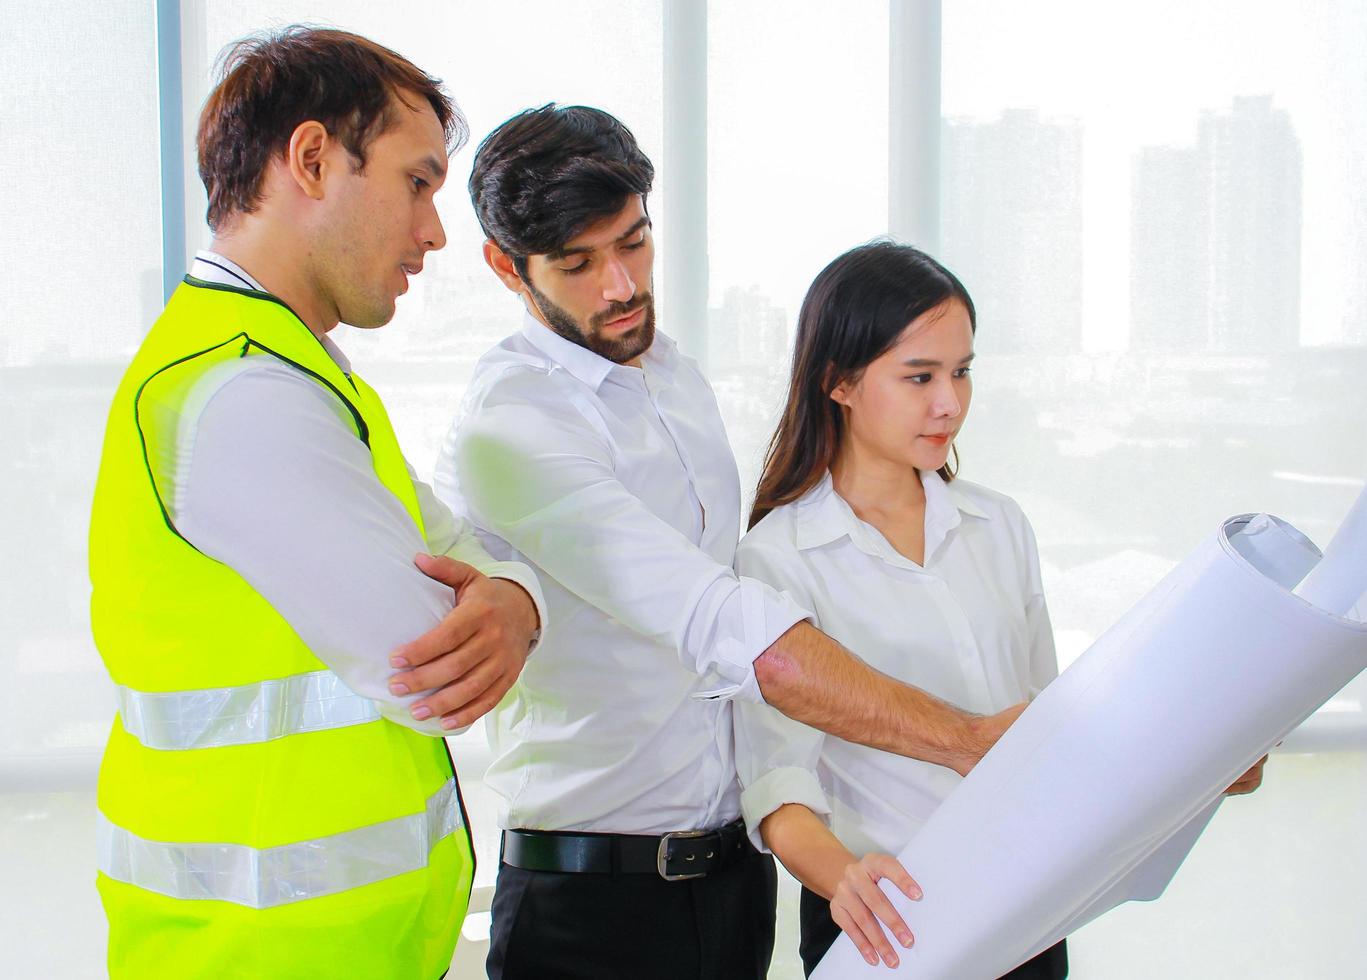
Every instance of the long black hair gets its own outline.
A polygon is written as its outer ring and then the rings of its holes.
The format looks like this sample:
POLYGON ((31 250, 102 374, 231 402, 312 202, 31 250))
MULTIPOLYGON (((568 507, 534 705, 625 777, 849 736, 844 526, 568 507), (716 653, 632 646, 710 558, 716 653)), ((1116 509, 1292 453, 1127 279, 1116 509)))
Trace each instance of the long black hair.
MULTIPOLYGON (((770 441, 749 522, 751 528, 773 508, 796 500, 817 484, 835 459, 842 441, 844 421, 842 409, 829 395, 841 381, 855 381, 866 366, 890 349, 913 320, 955 298, 964 305, 976 332, 976 316, 973 303, 962 283, 939 262, 918 249, 884 239, 852 248, 828 264, 812 282, 801 307, 786 405, 777 430, 770 441)), ((957 468, 957 449, 953 468, 948 462, 939 471, 944 480, 952 479, 957 468)))

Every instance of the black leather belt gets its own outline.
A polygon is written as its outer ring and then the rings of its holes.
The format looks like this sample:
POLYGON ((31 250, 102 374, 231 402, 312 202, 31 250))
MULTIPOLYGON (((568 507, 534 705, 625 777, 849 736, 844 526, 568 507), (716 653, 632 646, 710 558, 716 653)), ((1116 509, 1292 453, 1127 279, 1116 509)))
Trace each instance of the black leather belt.
POLYGON ((737 820, 715 831, 679 831, 656 836, 517 830, 503 831, 500 860, 511 866, 527 870, 572 873, 624 874, 656 874, 669 881, 697 878, 715 872, 757 853, 746 834, 742 820, 737 820))

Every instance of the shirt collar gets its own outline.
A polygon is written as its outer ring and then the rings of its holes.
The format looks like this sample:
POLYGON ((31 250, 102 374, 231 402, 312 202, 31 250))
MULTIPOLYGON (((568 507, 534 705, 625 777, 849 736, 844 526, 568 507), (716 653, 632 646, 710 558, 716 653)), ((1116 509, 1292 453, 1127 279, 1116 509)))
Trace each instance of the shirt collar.
MULTIPOLYGON (((524 317, 522 334, 550 360, 596 391, 606 379, 616 373, 636 373, 639 369, 616 363, 564 338, 528 313, 524 317)), ((654 376, 667 383, 672 382, 678 356, 676 344, 657 329, 653 344, 642 357, 642 364, 654 376)))
POLYGON ((939 486, 944 488, 953 504, 962 514, 982 519, 990 519, 990 515, 972 499, 964 489, 964 484, 957 480, 946 483, 937 472, 933 474, 939 486))
POLYGON ((248 288, 261 292, 268 292, 249 272, 231 260, 210 250, 198 250, 190 271, 190 276, 203 281, 240 288, 248 288))
MULTIPOLYGON (((228 258, 210 250, 197 250, 190 272, 191 277, 202 281, 241 289, 248 288, 264 293, 269 293, 248 271, 228 258)), ((325 351, 344 373, 350 376, 352 369, 350 360, 329 337, 325 335, 318 339, 325 351)))
MULTIPOLYGON (((828 471, 817 484, 794 504, 796 545, 801 550, 815 548, 847 536, 856 546, 870 554, 887 559, 900 556, 884 554, 888 549, 885 540, 855 514, 847 502, 834 491, 831 477, 828 471)), ((960 524, 964 515, 986 520, 989 516, 954 483, 946 483, 937 471, 922 471, 920 475, 926 498, 925 525, 925 555, 928 562, 952 530, 960 524)))

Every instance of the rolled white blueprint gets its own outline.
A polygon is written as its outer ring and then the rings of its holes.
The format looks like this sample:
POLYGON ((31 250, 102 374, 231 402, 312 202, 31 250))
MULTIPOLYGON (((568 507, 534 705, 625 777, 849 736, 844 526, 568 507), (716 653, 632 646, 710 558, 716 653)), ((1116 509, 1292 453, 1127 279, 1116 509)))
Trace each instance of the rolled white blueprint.
POLYGON ((1296 594, 1321 609, 1341 615, 1347 614, 1364 595, 1367 585, 1361 573, 1363 558, 1367 553, 1367 487, 1360 494, 1331 542, 1326 548, 1321 560, 1295 589, 1296 594))
MULTIPOLYGON (((841 935, 813 975, 818 980, 889 976, 890 971, 928 980, 993 980, 1123 900, 1157 898, 1211 816, 1224 789, 1367 665, 1367 625, 1323 610, 1291 592, 1319 560, 1315 546, 1288 524, 1266 515, 1244 515, 1227 521, 1047 688, 915 836, 899 858, 924 889, 924 900, 910 903, 886 882, 883 888, 917 936, 913 948, 899 952, 899 970, 868 966, 848 939, 841 935)), ((1367 554, 1359 553, 1346 575, 1367 587, 1367 554)))

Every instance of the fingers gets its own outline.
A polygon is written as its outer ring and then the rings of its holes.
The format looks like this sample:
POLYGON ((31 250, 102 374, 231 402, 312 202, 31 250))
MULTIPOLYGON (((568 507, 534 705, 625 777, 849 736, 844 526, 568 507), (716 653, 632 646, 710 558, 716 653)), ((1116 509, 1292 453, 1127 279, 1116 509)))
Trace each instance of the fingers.
POLYGON ((440 716, 442 728, 450 729, 468 725, 496 705, 516 680, 526 656, 530 635, 536 624, 535 608, 526 592, 515 583, 489 579, 470 566, 444 558, 420 555, 414 562, 430 576, 457 589, 458 603, 435 628, 417 639, 394 650, 389 663, 401 671, 390 678, 388 691, 398 698, 421 692, 431 692, 410 705, 410 712, 417 721, 440 716))
POLYGON ((470 706, 488 692, 507 672, 508 665, 499 657, 493 656, 483 660, 463 676, 410 705, 410 711, 418 720, 436 715, 443 716, 442 726, 448 729, 469 723, 463 720, 469 713, 470 706))
POLYGON ((890 879, 910 900, 919 901, 923 896, 922 889, 898 860, 889 855, 879 854, 869 856, 866 860, 871 870, 875 872, 875 876, 890 879))
POLYGON ((862 873, 851 876, 851 883, 865 906, 889 928, 903 947, 909 947, 914 940, 910 929, 876 882, 885 877, 893 880, 911 898, 919 900, 921 896, 919 887, 896 860, 887 855, 868 855, 857 865, 862 873))
POLYGON ((914 941, 912 932, 877 883, 881 878, 888 877, 910 898, 918 899, 922 896, 919 886, 895 859, 887 855, 868 855, 859 862, 849 865, 831 903, 833 919, 849 934, 866 961, 875 966, 879 958, 890 967, 897 967, 898 956, 879 923, 880 919, 904 947, 910 947, 914 941))
MULTIPOLYGON (((890 930, 903 947, 909 947, 912 942, 912 935, 909 928, 886 896, 872 879, 865 878, 857 886, 858 893, 865 907, 890 930)), ((880 927, 879 936, 883 934, 880 927)))
POLYGON ((1224 795, 1244 795, 1254 792, 1260 787, 1263 777, 1264 767, 1267 761, 1267 756, 1264 756, 1226 790, 1224 795))
MULTIPOLYGON (((390 656, 390 665, 396 668, 419 668, 462 646, 478 631, 487 631, 494 625, 486 620, 491 609, 488 603, 477 598, 471 598, 456 606, 431 630, 414 640, 395 649, 390 656)), ((446 668, 444 676, 428 684, 434 676, 432 670, 419 677, 407 678, 405 674, 395 677, 411 691, 422 690, 448 682, 473 665, 467 663, 446 668)))
POLYGON ((853 941, 864 959, 870 966, 877 966, 880 956, 889 967, 895 967, 898 962, 897 956, 868 910, 855 903, 855 907, 862 910, 862 916, 858 916, 844 905, 839 905, 833 900, 831 907, 832 919, 853 941))
POLYGON ((424 553, 418 553, 414 560, 415 565, 428 577, 447 585, 459 593, 461 589, 471 582, 481 577, 481 573, 472 566, 444 556, 436 556, 424 553))
POLYGON ((498 705, 517 680, 518 672, 514 670, 501 675, 482 693, 458 710, 444 716, 441 723, 443 728, 450 729, 461 728, 472 724, 498 705))

